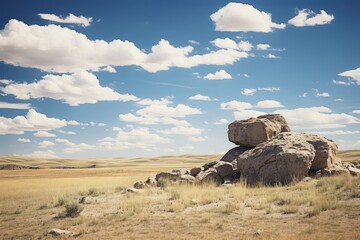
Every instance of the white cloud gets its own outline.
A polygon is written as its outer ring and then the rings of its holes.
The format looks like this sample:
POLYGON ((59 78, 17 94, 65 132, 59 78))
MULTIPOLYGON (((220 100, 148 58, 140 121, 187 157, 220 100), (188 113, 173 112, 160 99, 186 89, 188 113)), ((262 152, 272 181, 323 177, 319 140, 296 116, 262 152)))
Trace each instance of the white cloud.
POLYGON ((241 32, 239 31, 247 32, 251 31, 258 32, 270 32, 274 29, 284 29, 286 25, 284 24, 279 24, 272 22, 271 14, 259 10, 248 4, 237 3, 231 2, 210 16, 211 20, 215 23, 215 29, 218 31, 241 32))
POLYGON ((33 134, 33 135, 37 137, 42 137, 49 138, 56 137, 56 135, 52 133, 50 133, 46 131, 39 131, 33 134))
POLYGON ((99 141, 99 146, 100 146, 106 149, 112 149, 119 150, 132 148, 137 149, 151 150, 157 146, 155 145, 162 144, 170 143, 170 139, 162 137, 161 136, 151 132, 148 128, 139 127, 137 128, 133 128, 129 130, 117 128, 113 130, 117 132, 117 136, 115 138, 107 137, 99 141))
POLYGON ((251 77, 247 74, 243 74, 244 77, 248 78, 251 77))
POLYGON ((252 50, 253 46, 250 42, 246 41, 240 41, 238 44, 239 49, 243 51, 247 52, 252 50))
POLYGON ((252 96, 256 93, 257 89, 253 89, 245 88, 241 90, 241 94, 247 96, 252 96))
POLYGON ((332 83, 336 85, 341 85, 350 86, 352 83, 348 81, 333 80, 332 83))
POLYGON ((63 100, 68 104, 72 106, 78 106, 79 104, 92 103, 96 103, 99 101, 135 101, 139 98, 129 94, 121 94, 108 87, 104 87, 100 86, 99 81, 94 74, 87 72, 79 72, 72 74, 55 75, 49 74, 44 76, 40 81, 32 83, 22 83, 20 84, 16 83, 7 85, 6 87, 0 88, 0 90, 6 94, 13 94, 19 99, 26 100, 32 98, 41 98, 46 97, 58 100, 63 100))
POLYGON ((298 15, 288 21, 289 24, 292 25, 299 27, 320 25, 329 24, 330 24, 333 19, 334 19, 334 15, 327 14, 327 12, 323 10, 322 9, 318 15, 314 12, 308 9, 303 9, 298 11, 298 15))
POLYGON ((205 142, 207 138, 205 137, 189 137, 189 140, 193 142, 205 142))
POLYGON ((107 125, 108 124, 103 123, 100 123, 96 124, 100 127, 103 127, 107 125))
POLYGON ((223 118, 220 119, 213 124, 217 125, 221 125, 228 124, 230 123, 227 119, 223 118))
POLYGON ((28 109, 32 108, 31 105, 32 104, 26 103, 12 103, 4 102, 0 102, 0 109, 28 109))
POLYGON ((211 98, 207 96, 205 96, 201 94, 196 94, 198 95, 191 96, 187 99, 191 100, 206 101, 211 101, 211 98))
POLYGON ((233 40, 229 38, 221 39, 222 38, 218 38, 210 42, 213 44, 213 45, 219 48, 226 49, 237 49, 239 48, 236 42, 233 40))
POLYGON ((38 158, 58 158, 52 150, 48 150, 44 151, 35 151, 34 153, 28 154, 23 155, 27 157, 38 158))
POLYGON ((94 149, 95 147, 96 146, 84 143, 74 143, 66 139, 63 139, 59 138, 54 141, 61 143, 62 143, 67 147, 63 149, 63 152, 69 154, 80 152, 84 150, 94 149))
POLYGON ((0 79, 0 84, 2 84, 6 85, 14 82, 11 80, 4 79, 0 79))
POLYGON ((273 54, 269 53, 269 54, 263 56, 264 58, 275 59, 279 58, 279 57, 273 54))
POLYGON ((20 142, 25 143, 29 143, 32 141, 30 139, 22 138, 18 138, 17 141, 20 142))
POLYGON ((0 135, 11 134, 22 134, 26 131, 33 131, 50 130, 59 128, 63 127, 67 125, 66 121, 55 118, 49 118, 45 115, 37 112, 33 109, 30 109, 26 116, 17 116, 14 118, 10 118, 0 117, 0 135))
POLYGON ((111 66, 107 66, 102 68, 99 70, 102 71, 113 73, 116 73, 117 72, 116 69, 111 66))
POLYGON ((353 110, 352 113, 359 114, 360 114, 360 110, 353 110))
POLYGON ((273 100, 262 100, 264 101, 259 101, 256 106, 256 107, 261 108, 280 108, 284 107, 280 102, 273 100))
POLYGON ((266 50, 270 49, 271 46, 268 44, 257 44, 256 47, 257 50, 266 50))
POLYGON ((166 117, 181 118, 185 117, 189 115, 193 115, 202 114, 202 112, 197 108, 193 108, 187 105, 181 104, 179 104, 175 106, 177 107, 170 107, 166 105, 150 105, 137 111, 136 113, 141 116, 160 117, 166 117))
POLYGON ((333 100, 339 102, 345 101, 341 98, 338 98, 336 99, 333 100))
POLYGON ((259 111, 253 110, 242 110, 234 112, 234 118, 237 120, 242 120, 251 118, 266 114, 266 112, 259 111))
POLYGON ((224 70, 218 70, 220 71, 216 71, 214 74, 212 73, 207 74, 204 78, 204 79, 211 80, 225 80, 232 79, 232 76, 224 70))
POLYGON ((249 53, 228 49, 222 49, 202 55, 189 55, 193 50, 193 46, 179 47, 174 47, 167 40, 161 39, 158 43, 152 47, 150 52, 146 53, 139 48, 132 42, 116 39, 110 42, 102 40, 90 40, 87 36, 72 29, 55 25, 40 26, 38 25, 28 25, 18 20, 12 19, 6 25, 4 29, 0 31, 0 47, 2 50, 0 57, 0 61, 17 66, 37 68, 47 72, 54 72, 63 73, 84 71, 87 70, 98 71, 109 66, 113 67, 124 66, 138 66, 150 72, 155 72, 163 70, 167 70, 171 67, 189 68, 201 65, 223 65, 232 64, 242 58, 247 58, 249 53))
POLYGON ((195 45, 199 45, 200 43, 200 42, 193 40, 188 40, 188 42, 195 45))
POLYGON ((46 148, 51 147, 55 145, 53 142, 47 141, 41 141, 43 142, 39 142, 39 146, 37 147, 42 148, 46 148))
POLYGON ((356 81, 357 85, 360 85, 360 66, 359 68, 352 70, 347 71, 337 74, 340 76, 350 77, 352 80, 356 81))
POLYGON ((80 25, 84 27, 88 27, 92 21, 93 20, 92 17, 76 16, 75 15, 70 13, 67 17, 63 17, 52 14, 39 13, 38 16, 43 19, 46 20, 59 23, 74 24, 80 25))
POLYGON ((295 129, 318 129, 337 128, 341 128, 345 127, 350 124, 360 123, 360 119, 344 113, 332 113, 332 110, 326 107, 322 106, 320 107, 300 108, 292 109, 288 109, 278 110, 273 113, 278 113, 283 115, 287 120, 290 126, 295 129))
POLYGON ((72 135, 76 135, 76 133, 72 131, 68 131, 60 130, 58 132, 63 134, 72 135))
POLYGON ((166 135, 181 135, 190 136, 197 135, 201 135, 203 131, 203 129, 196 128, 192 127, 182 126, 176 126, 174 127, 169 129, 161 130, 159 132, 166 135))
POLYGON ((312 89, 314 92, 316 97, 330 97, 330 94, 326 92, 324 92, 322 93, 317 90, 319 89, 312 89))
POLYGON ((302 94, 301 93, 300 97, 305 98, 309 97, 308 96, 308 93, 306 92, 302 94))
POLYGON ((234 100, 227 102, 223 103, 222 102, 220 106, 222 110, 235 110, 248 109, 252 108, 252 105, 250 103, 246 102, 241 102, 234 100))
POLYGON ((280 87, 266 87, 264 88, 257 88, 258 91, 267 91, 271 92, 280 91, 280 87))

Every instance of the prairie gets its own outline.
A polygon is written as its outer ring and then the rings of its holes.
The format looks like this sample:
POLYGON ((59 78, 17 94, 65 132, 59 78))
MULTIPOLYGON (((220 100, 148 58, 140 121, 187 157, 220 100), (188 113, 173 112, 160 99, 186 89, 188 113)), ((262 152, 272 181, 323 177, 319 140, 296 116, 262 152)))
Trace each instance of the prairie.
MULTIPOLYGON (((161 189, 150 188, 138 193, 126 193, 126 188, 139 181, 160 171, 178 168, 190 168, 219 159, 221 155, 183 155, 146 158, 127 159, 123 158, 109 159, 36 159, 17 157, 0 157, 0 165, 13 164, 30 167, 37 167, 41 169, 0 170, 0 239, 54 239, 47 232, 54 227, 79 233, 78 239, 257 239, 359 239, 360 217, 360 177, 346 177, 342 176, 309 180, 287 186, 268 187, 264 186, 248 187, 244 182, 228 187, 220 187, 210 184, 198 186, 190 185, 170 185, 165 183, 161 189), (80 168, 95 164, 97 168, 80 168), (84 203, 78 203, 83 196, 87 199, 84 203), (75 169, 61 169, 64 167, 78 167, 75 169)), ((342 151, 339 155, 344 162, 360 161, 360 151, 342 151)), ((61 239, 70 237, 65 235, 56 237, 61 239)))

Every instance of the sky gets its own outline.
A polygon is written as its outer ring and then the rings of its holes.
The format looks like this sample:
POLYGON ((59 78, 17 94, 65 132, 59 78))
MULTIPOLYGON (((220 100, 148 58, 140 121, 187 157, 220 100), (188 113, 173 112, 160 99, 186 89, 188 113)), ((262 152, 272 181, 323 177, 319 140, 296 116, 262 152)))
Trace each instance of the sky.
POLYGON ((270 113, 280 113, 287 119, 292 131, 318 133, 335 141, 341 150, 360 149, 360 20, 359 16, 360 2, 356 0, 332 1, 283 0, 265 1, 183 0, 179 1, 143 0, 101 1, 24 1, 14 0, 2 5, 0 12, 0 155, 72 158, 131 157, 189 154, 213 154, 223 153, 236 146, 227 140, 227 127, 230 122, 270 113))

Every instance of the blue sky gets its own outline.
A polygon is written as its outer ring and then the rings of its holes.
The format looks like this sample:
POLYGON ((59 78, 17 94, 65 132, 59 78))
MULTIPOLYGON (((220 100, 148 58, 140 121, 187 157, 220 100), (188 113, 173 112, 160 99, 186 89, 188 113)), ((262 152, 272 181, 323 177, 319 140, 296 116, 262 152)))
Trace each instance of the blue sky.
POLYGON ((360 3, 354 0, 340 1, 266 1, 131 1, 87 1, 85 5, 82 1, 45 2, 13 1, 2 5, 0 19, 0 154, 40 157, 127 157, 170 155, 189 153, 200 154, 223 153, 235 145, 227 141, 227 125, 236 119, 245 119, 267 113, 281 113, 286 117, 293 131, 318 133, 336 141, 341 149, 358 149, 360 145, 360 46, 359 17, 360 3))

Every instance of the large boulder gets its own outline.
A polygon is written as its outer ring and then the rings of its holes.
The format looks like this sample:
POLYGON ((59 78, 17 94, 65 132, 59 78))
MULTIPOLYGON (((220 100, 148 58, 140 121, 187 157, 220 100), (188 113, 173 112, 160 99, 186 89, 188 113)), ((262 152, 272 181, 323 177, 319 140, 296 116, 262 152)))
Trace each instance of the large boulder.
POLYGON ((229 141, 241 146, 246 147, 254 147, 261 143, 265 142, 276 136, 280 133, 286 131, 290 131, 290 129, 286 122, 285 118, 279 114, 269 114, 267 115, 263 115, 256 118, 251 118, 246 120, 236 121, 232 122, 228 127, 228 137, 229 141))
POLYGON ((226 178, 232 178, 234 175, 236 170, 233 167, 232 163, 226 162, 219 162, 212 168, 216 169, 217 174, 223 179, 226 178))
POLYGON ((336 143, 320 135, 304 133, 303 136, 309 144, 310 143, 315 148, 316 152, 311 168, 313 170, 317 170, 327 168, 333 168, 341 163, 341 161, 338 157, 337 159, 336 156, 338 149, 336 143))
POLYGON ((195 179, 197 183, 201 183, 214 182, 218 184, 220 184, 222 183, 222 179, 221 178, 218 174, 215 168, 210 168, 197 174, 196 179, 195 179))
POLYGON ((233 148, 226 153, 220 160, 221 161, 227 162, 231 162, 233 161, 240 155, 246 151, 250 150, 252 148, 239 146, 234 148, 233 148))
POLYGON ((242 177, 246 179, 249 184, 254 184, 260 182, 262 182, 267 185, 273 185, 278 183, 287 184, 293 180, 297 179, 300 180, 306 176, 312 164, 315 154, 315 150, 313 146, 305 140, 301 133, 282 133, 270 140, 261 144, 254 148, 244 153, 237 158, 237 165, 242 177))

